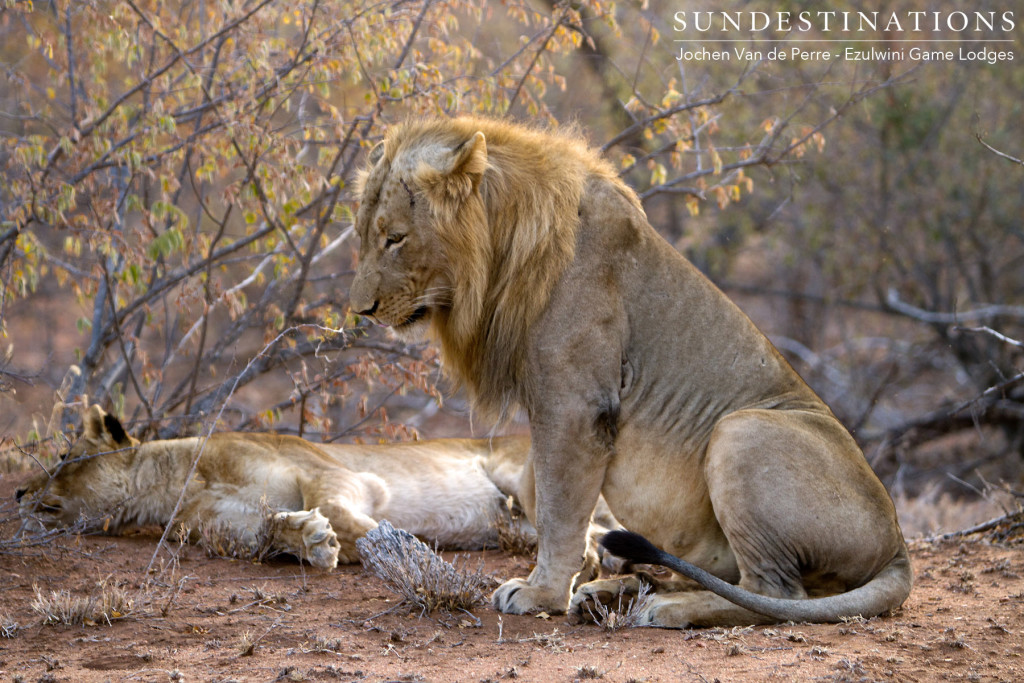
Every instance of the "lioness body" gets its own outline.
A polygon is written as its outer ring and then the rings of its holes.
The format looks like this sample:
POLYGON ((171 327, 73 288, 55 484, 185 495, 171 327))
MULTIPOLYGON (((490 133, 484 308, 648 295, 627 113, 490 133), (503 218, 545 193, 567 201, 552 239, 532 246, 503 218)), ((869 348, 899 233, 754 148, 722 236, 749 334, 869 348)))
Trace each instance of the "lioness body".
POLYGON ((32 524, 49 528, 80 523, 114 532, 128 525, 167 524, 183 488, 185 493, 178 518, 195 538, 204 525, 215 524, 250 540, 270 511, 275 550, 295 555, 324 568, 359 560, 354 542, 383 519, 445 548, 477 549, 496 543, 496 522, 507 513, 507 497, 516 495, 529 449, 528 437, 498 437, 491 439, 447 439, 371 446, 316 444, 296 437, 271 434, 217 433, 204 440, 198 437, 139 443, 128 436, 115 419, 94 405, 84 416, 84 433, 54 473, 39 473, 19 493, 22 517, 32 524), (188 474, 201 449, 193 478, 188 474))
MULTIPOLYGON (((494 592, 494 604, 504 612, 563 611, 569 606, 572 577, 579 570, 589 513, 601 492, 619 521, 671 552, 752 593, 794 600, 864 587, 845 602, 819 603, 812 615, 834 619, 896 608, 910 591, 911 578, 905 545, 891 500, 848 432, 747 317, 651 228, 636 197, 609 166, 577 140, 480 118, 412 123, 393 129, 371 159, 356 225, 362 241, 359 269, 352 287, 352 307, 405 335, 425 328, 440 345, 446 365, 482 407, 499 413, 518 403, 530 418, 536 521, 540 531, 537 567, 528 579, 513 579, 494 592)), ((643 616, 653 625, 672 626, 755 623, 790 617, 751 612, 706 591, 676 591, 657 595, 643 616)), ((571 599, 574 612, 621 589, 607 581, 584 585, 571 599)))

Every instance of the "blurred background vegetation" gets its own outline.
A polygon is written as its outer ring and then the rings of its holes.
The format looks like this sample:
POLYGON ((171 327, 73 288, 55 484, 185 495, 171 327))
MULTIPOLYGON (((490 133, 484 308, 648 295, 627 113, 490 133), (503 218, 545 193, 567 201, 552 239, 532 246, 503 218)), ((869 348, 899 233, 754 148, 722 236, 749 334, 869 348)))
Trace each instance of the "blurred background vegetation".
MULTIPOLYGON (((139 438, 172 437, 209 429, 274 429, 317 439, 371 440, 488 432, 458 396, 448 395, 432 348, 398 343, 351 314, 346 303, 354 258, 352 181, 366 151, 391 123, 412 116, 483 113, 550 125, 576 124, 613 159, 642 198, 654 226, 743 307, 854 432, 875 469, 899 496, 972 495, 993 484, 1021 490, 1024 442, 1024 226, 1022 220, 1024 69, 1015 62, 678 61, 671 17, 682 3, 532 0, 160 0, 0 1, 0 450, 8 471, 62 451, 86 396, 123 417, 139 438)), ((782 3, 736 1, 729 10, 785 9, 782 3)), ((864 2, 837 2, 830 10, 870 10, 864 2)), ((984 1, 971 9, 1006 9, 984 1)))

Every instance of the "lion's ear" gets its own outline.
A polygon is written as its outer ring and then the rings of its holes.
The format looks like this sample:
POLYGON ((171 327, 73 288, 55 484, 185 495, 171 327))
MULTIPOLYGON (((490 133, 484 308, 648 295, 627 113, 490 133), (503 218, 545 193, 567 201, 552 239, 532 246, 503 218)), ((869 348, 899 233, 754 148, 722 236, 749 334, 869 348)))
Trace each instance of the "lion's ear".
POLYGON ((472 179, 474 188, 478 185, 487 167, 487 148, 484 133, 477 131, 472 138, 452 151, 452 165, 448 175, 466 175, 472 179))
POLYGON ((418 183, 439 203, 449 200, 464 201, 479 185, 487 168, 487 148, 484 134, 478 131, 472 137, 456 147, 434 167, 421 168, 418 174, 418 183))
POLYGON ((381 141, 374 146, 369 153, 368 158, 369 165, 374 166, 378 163, 383 156, 385 151, 385 142, 381 141))

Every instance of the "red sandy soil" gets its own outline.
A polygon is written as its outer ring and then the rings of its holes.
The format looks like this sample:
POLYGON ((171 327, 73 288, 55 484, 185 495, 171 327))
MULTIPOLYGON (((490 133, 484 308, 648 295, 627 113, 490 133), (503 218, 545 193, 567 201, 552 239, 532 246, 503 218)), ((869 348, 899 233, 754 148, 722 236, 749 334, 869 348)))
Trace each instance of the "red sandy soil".
MULTIPOLYGON (((378 579, 354 565, 323 573, 284 559, 257 564, 207 557, 198 547, 183 547, 175 556, 163 552, 148 575, 146 569, 157 545, 150 535, 118 537, 74 536, 52 541, 40 548, 0 551, 0 639, 0 680, 25 681, 503 681, 742 681, 1024 681, 1024 553, 1021 546, 999 547, 977 540, 948 543, 915 542, 912 549, 917 584, 906 605, 892 616, 832 625, 790 624, 768 627, 674 631, 569 624, 564 617, 502 616, 488 607, 475 608, 472 614, 410 614, 378 579), (31 606, 36 595, 65 590, 76 596, 99 595, 99 584, 122 589, 133 599, 132 612, 111 622, 77 626, 45 625, 31 606)), ((491 551, 470 554, 473 569, 479 557, 497 580, 527 574, 531 560, 491 551)), ((0 475, 1 539, 9 539, 14 529, 11 500, 18 475, 0 475)))

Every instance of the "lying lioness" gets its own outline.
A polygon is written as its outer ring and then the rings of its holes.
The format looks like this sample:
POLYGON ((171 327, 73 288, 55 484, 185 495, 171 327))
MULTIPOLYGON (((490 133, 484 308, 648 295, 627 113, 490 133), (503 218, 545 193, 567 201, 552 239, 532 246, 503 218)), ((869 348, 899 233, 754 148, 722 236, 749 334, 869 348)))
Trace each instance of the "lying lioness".
MULTIPOLYGON (((270 509, 271 550, 292 555, 325 569, 359 560, 354 542, 383 519, 444 548, 479 549, 497 542, 496 520, 508 513, 507 496, 517 496, 529 448, 528 437, 433 440, 372 446, 317 444, 295 437, 271 434, 215 433, 203 444, 200 437, 140 443, 126 433, 119 421, 94 404, 84 413, 83 433, 53 473, 41 472, 17 491, 21 516, 31 530, 83 523, 87 530, 118 531, 130 525, 167 524, 198 451, 203 450, 177 518, 195 539, 204 523, 217 523, 250 544, 270 509)), ((585 578, 592 578, 597 566, 593 555, 585 578)), ((616 526, 609 516, 602 517, 603 526, 616 526)))

